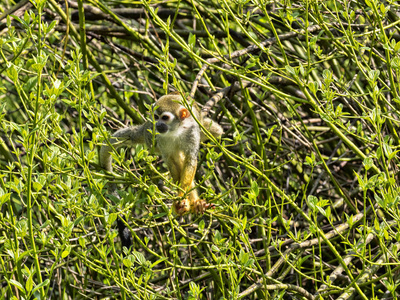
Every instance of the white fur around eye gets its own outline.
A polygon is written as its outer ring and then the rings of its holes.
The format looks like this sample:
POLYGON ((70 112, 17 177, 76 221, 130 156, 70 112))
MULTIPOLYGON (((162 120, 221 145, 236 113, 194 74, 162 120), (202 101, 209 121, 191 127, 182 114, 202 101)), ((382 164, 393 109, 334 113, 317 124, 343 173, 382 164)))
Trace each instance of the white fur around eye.
POLYGON ((165 123, 169 123, 174 120, 174 115, 170 112, 163 112, 160 117, 159 120, 165 122, 165 123))

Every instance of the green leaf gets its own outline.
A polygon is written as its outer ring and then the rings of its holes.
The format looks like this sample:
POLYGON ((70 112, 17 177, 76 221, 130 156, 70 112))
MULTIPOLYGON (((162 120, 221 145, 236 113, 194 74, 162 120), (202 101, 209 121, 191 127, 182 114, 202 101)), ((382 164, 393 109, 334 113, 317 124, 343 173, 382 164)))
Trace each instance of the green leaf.
POLYGON ((86 248, 86 240, 82 237, 80 236, 78 240, 79 244, 82 248, 86 248))
POLYGON ((32 185, 35 191, 37 192, 41 190, 42 189, 42 185, 38 182, 33 182, 32 185))
POLYGON ((150 196, 154 196, 156 192, 157 188, 156 185, 153 184, 149 186, 148 191, 148 192, 150 196))
POLYGON ((398 42, 397 42, 394 48, 395 51, 399 51, 400 47, 400 41, 398 42))
POLYGON ((32 293, 33 293, 39 289, 48 285, 50 281, 51 280, 47 279, 46 280, 39 284, 33 289, 32 293))
POLYGON ((373 166, 373 162, 372 158, 368 157, 363 160, 363 164, 366 170, 368 170, 373 166))
POLYGON ((324 68, 322 75, 322 76, 324 79, 329 81, 332 80, 332 74, 331 70, 325 69, 324 68))
POLYGON ((46 35, 47 34, 54 28, 57 23, 57 21, 55 20, 53 20, 48 27, 46 31, 46 35))
POLYGON ((138 262, 139 262, 140 265, 144 265, 146 261, 146 260, 143 254, 139 252, 135 251, 133 254, 138 262))
POLYGON ((8 201, 9 201, 11 193, 4 193, 4 192, 0 187, 0 206, 8 201))
POLYGON ((109 213, 107 220, 107 224, 110 225, 114 224, 118 216, 118 214, 116 213, 111 213, 110 215, 109 213))
POLYGON ((383 143, 383 147, 385 156, 388 158, 390 158, 393 151, 389 145, 387 143, 383 143))
POLYGON ((311 157, 307 156, 306 157, 306 163, 305 164, 312 166, 314 163, 311 157))
POLYGON ((28 27, 28 24, 23 20, 17 16, 12 14, 11 17, 12 17, 20 23, 24 25, 24 27, 28 27))
POLYGON ((150 265, 150 269, 154 268, 156 266, 160 263, 168 259, 168 258, 165 257, 165 258, 160 259, 150 265))
POLYGON ((74 226, 78 225, 85 217, 82 215, 80 216, 73 222, 74 226))
POLYGON ((374 197, 376 201, 379 205, 380 206, 384 209, 386 209, 387 205, 386 201, 380 197, 379 197, 375 192, 374 197))
POLYGON ((7 70, 7 75, 14 83, 18 82, 18 74, 19 70, 17 70, 16 66, 13 64, 9 64, 7 70))
POLYGON ((23 288, 22 284, 15 280, 11 279, 10 278, 9 283, 15 286, 20 290, 25 293, 26 292, 24 286, 23 288))
POLYGON ((380 9, 383 14, 385 14, 386 13, 386 9, 384 4, 382 3, 381 2, 380 9))
POLYGON ((358 173, 354 172, 358 180, 358 184, 359 183, 361 189, 364 190, 366 186, 366 184, 362 178, 358 173))
POLYGON ((61 257, 64 258, 66 257, 70 254, 71 248, 70 244, 69 246, 68 244, 63 252, 62 251, 61 257))
POLYGON ((251 184, 251 189, 253 193, 254 193, 256 197, 259 195, 259 187, 257 181, 252 181, 251 184))
POLYGON ((253 265, 255 261, 255 260, 251 258, 249 259, 245 262, 244 267, 247 267, 253 265))
POLYGON ((203 231, 205 227, 205 223, 203 219, 201 219, 198 226, 199 226, 199 231, 202 232, 203 231))
POLYGON ((211 248, 213 252, 218 253, 220 252, 220 250, 216 245, 212 245, 211 248))
POLYGON ((25 24, 29 24, 30 22, 30 17, 27 10, 25 10, 24 17, 25 24))
POLYGON ((300 64, 299 68, 300 74, 303 76, 301 77, 305 77, 305 70, 303 66, 303 65, 300 64))
POLYGON ((368 73, 368 75, 369 79, 375 82, 378 78, 380 74, 380 71, 378 70, 370 70, 368 73))
POLYGON ((315 82, 309 82, 308 85, 309 90, 310 90, 315 96, 319 88, 319 85, 317 81, 313 81, 315 82))
POLYGON ((286 65, 285 68, 288 73, 294 76, 295 76, 297 75, 295 70, 292 66, 286 65))
POLYGON ((307 198, 307 203, 309 207, 310 207, 312 211, 316 211, 317 209, 318 198, 317 197, 313 195, 309 195, 307 198))
POLYGON ((124 258, 123 261, 124 266, 128 268, 130 268, 133 264, 131 260, 127 258, 124 258))
POLYGON ((26 290, 28 293, 32 290, 33 286, 33 274, 35 273, 31 273, 26 282, 25 286, 26 290))
POLYGON ((188 43, 191 48, 193 49, 195 47, 196 41, 196 35, 191 33, 189 33, 188 43))
POLYGON ((328 206, 325 211, 325 216, 329 219, 331 215, 331 206, 328 206))
POLYGON ((379 234, 381 227, 380 229, 380 225, 379 222, 377 218, 374 218, 374 228, 379 234))

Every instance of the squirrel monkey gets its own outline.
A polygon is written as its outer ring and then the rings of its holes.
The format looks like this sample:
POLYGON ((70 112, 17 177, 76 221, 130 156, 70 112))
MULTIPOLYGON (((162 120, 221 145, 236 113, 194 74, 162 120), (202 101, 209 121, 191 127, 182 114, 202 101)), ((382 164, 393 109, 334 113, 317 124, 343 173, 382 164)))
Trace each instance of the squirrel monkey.
MULTIPOLYGON (((193 116, 216 138, 221 137, 223 130, 220 125, 208 118, 203 118, 200 113, 198 107, 194 104, 191 111, 184 107, 182 102, 182 98, 177 92, 163 96, 154 104, 155 110, 154 115, 155 123, 148 121, 142 125, 126 128, 122 128, 115 132, 110 142, 114 148, 133 146, 136 144, 145 144, 151 148, 153 144, 153 128, 155 127, 156 133, 154 137, 155 145, 155 151, 161 155, 167 166, 173 179, 180 186, 179 196, 186 196, 182 201, 176 201, 173 205, 174 212, 178 215, 182 215, 188 213, 202 213, 211 206, 203 200, 199 199, 198 193, 195 187, 194 178, 197 166, 197 158, 201 141, 207 140, 206 136, 201 130, 199 125, 196 121, 193 116)), ((103 168, 112 172, 112 158, 110 154, 113 148, 105 144, 100 151, 100 163, 103 168)), ((119 221, 120 232, 121 236, 121 224, 119 221)), ((116 189, 115 185, 112 189, 116 189)))

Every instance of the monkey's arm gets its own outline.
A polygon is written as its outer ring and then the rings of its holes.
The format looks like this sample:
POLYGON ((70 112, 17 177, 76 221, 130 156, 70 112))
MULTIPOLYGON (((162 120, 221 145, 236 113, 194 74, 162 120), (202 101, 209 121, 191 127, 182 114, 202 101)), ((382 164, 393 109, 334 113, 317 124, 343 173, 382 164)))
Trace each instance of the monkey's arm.
POLYGON ((139 144, 144 144, 146 141, 146 135, 151 135, 151 133, 147 131, 150 129, 151 124, 146 123, 143 125, 133 127, 129 127, 120 129, 114 133, 112 137, 109 141, 110 145, 103 145, 100 150, 100 154, 99 158, 100 164, 104 169, 108 171, 112 171, 112 158, 111 153, 113 149, 117 149, 121 147, 132 146, 139 144))

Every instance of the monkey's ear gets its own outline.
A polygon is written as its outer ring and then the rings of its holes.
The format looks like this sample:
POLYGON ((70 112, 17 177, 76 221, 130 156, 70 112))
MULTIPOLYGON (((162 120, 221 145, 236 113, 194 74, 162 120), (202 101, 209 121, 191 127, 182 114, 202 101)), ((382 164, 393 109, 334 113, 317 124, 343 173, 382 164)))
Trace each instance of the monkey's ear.
POLYGON ((179 117, 181 121, 182 121, 187 118, 190 117, 190 112, 185 108, 181 108, 179 111, 179 117))

